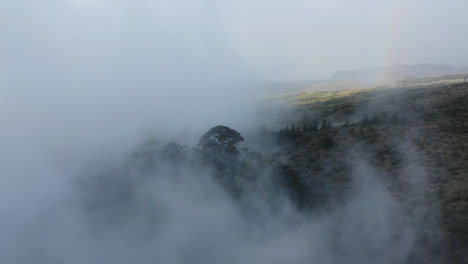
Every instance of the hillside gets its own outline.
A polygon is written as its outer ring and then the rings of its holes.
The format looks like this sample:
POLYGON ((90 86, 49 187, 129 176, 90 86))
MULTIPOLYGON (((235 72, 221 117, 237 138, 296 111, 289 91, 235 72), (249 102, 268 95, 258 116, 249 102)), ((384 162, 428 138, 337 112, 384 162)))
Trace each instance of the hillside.
POLYGON ((341 71, 335 72, 330 79, 324 80, 307 81, 285 82, 278 82, 267 85, 269 97, 276 98, 290 96, 294 96, 298 94, 305 94, 313 92, 334 91, 358 89, 385 88, 394 88, 408 86, 431 85, 445 85, 463 82, 468 75, 468 66, 458 68, 448 65, 420 64, 414 65, 401 65, 374 67, 360 69, 341 71))
POLYGON ((158 246, 167 242, 159 238, 182 233, 182 239, 173 242, 177 252, 188 247, 190 251, 181 257, 181 263, 194 259, 202 263, 219 263, 239 256, 238 252, 254 252, 234 263, 310 263, 428 263, 463 264, 468 260, 468 85, 460 83, 449 85, 431 85, 384 89, 354 89, 337 91, 304 93, 287 98, 290 107, 278 117, 278 129, 253 127, 253 132, 244 135, 232 128, 222 125, 215 126, 202 135, 196 146, 183 145, 176 142, 161 144, 155 139, 139 145, 127 160, 92 170, 77 179, 81 217, 93 234, 111 241, 116 237, 138 234, 144 236, 144 241, 156 241, 158 246), (198 252, 212 252, 213 248, 221 250, 226 254, 207 256, 198 252), (215 238, 209 241, 204 239, 208 233, 215 238))
POLYGON ((419 228, 420 235, 416 244, 429 248, 434 254, 423 261, 414 259, 413 263, 468 263, 468 85, 461 83, 447 86, 434 85, 386 89, 361 89, 326 92, 303 93, 289 99, 293 108, 281 118, 282 130, 282 138, 292 146, 281 157, 302 182, 307 182, 307 191, 303 192, 305 201, 336 201, 344 198, 357 161, 364 159, 374 170, 373 176, 381 180, 406 213, 419 228))
POLYGON ((468 71, 467 67, 458 68, 453 66, 447 65, 423 64, 416 64, 414 65, 398 65, 374 67, 352 70, 348 70, 335 72, 332 76, 331 80, 346 80, 350 81, 352 80, 356 81, 357 80, 383 84, 384 83, 392 83, 410 78, 432 77, 436 76, 458 74, 466 74, 468 71))

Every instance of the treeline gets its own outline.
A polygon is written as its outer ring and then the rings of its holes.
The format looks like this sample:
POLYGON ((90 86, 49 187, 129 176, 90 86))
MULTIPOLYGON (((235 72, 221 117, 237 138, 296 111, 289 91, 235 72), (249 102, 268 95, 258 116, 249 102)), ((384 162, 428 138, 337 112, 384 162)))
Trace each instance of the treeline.
POLYGON ((325 119, 320 122, 318 118, 311 122, 304 121, 299 124, 294 124, 290 126, 285 126, 280 129, 278 133, 280 137, 292 137, 300 135, 307 132, 311 132, 330 129, 334 127, 339 128, 343 127, 358 126, 386 125, 401 125, 406 124, 409 122, 407 118, 402 117, 397 114, 392 115, 384 114, 379 115, 375 114, 372 118, 369 117, 365 114, 360 121, 351 123, 348 119, 344 123, 340 123, 336 126, 332 125, 332 122, 325 119))
POLYGON ((328 129, 332 127, 331 122, 324 120, 321 123, 317 120, 314 121, 310 123, 308 122, 303 122, 302 124, 287 126, 281 128, 279 132, 280 135, 288 136, 289 135, 294 135, 299 133, 306 132, 321 130, 328 129))

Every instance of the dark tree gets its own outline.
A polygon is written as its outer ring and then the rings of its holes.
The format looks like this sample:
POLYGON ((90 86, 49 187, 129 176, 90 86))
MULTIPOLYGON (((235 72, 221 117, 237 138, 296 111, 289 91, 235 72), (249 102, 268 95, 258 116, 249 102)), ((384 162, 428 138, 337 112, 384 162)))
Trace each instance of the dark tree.
POLYGON ((235 130, 228 127, 220 125, 212 128, 201 137, 198 146, 204 151, 217 152, 233 154, 237 154, 237 148, 238 143, 244 140, 240 133, 235 130))
POLYGON ((300 208, 304 206, 305 198, 307 189, 305 184, 298 173, 289 166, 284 164, 281 168, 281 170, 283 177, 285 185, 293 202, 300 208))
POLYGON ((317 117, 313 122, 312 126, 312 130, 316 131, 317 129, 318 131, 319 121, 317 117))
POLYGON ((319 146, 324 149, 329 149, 333 147, 334 146, 334 142, 332 138, 327 134, 328 135, 321 136, 319 140, 319 146))
POLYGON ((318 130, 318 121, 314 121, 313 125, 312 123, 311 131, 315 131, 318 130))
POLYGON ((361 124, 366 125, 367 125, 371 122, 370 121, 367 115, 365 115, 362 120, 361 123, 361 124))
POLYGON ((320 130, 322 130, 327 128, 327 124, 326 120, 323 120, 320 130))
POLYGON ((282 128, 278 131, 280 132, 278 133, 280 137, 284 137, 284 136, 286 132, 285 128, 284 127, 280 127, 282 128))
POLYGON ((376 113, 373 118, 374 119, 372 119, 368 122, 373 125, 377 125, 380 124, 380 119, 377 115, 376 113))
POLYGON ((394 114, 391 119, 391 121, 390 119, 391 124, 398 124, 400 123, 400 119, 398 115, 399 114, 394 114))
POLYGON ((286 138, 291 136, 292 135, 291 128, 288 126, 287 125, 284 131, 284 137, 286 138))
POLYGON ((296 135, 298 131, 297 130, 296 126, 294 124, 291 129, 291 133, 292 135, 296 135))

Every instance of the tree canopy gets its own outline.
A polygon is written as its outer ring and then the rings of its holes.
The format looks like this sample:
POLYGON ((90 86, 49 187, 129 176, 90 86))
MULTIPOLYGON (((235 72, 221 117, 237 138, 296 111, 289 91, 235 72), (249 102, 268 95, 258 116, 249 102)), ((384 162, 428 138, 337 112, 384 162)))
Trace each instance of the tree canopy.
POLYGON ((219 125, 212 128, 203 135, 200 139, 198 146, 204 151, 219 151, 227 153, 231 153, 234 154, 238 152, 236 148, 239 142, 243 141, 244 139, 239 132, 226 126, 219 125))

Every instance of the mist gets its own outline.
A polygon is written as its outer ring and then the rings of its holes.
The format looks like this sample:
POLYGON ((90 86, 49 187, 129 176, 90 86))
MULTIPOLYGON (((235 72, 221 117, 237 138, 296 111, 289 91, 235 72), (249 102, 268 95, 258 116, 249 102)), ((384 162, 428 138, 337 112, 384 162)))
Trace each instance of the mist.
MULTIPOLYGON (((301 39, 291 47, 283 42, 264 25, 270 18, 269 4, 260 0, 252 6, 244 2, 220 4, 209 1, 72 1, 44 0, 32 2, 20 0, 0 2, 0 123, 0 182, 0 263, 311 263, 406 263, 413 258, 421 236, 414 222, 422 213, 406 216, 379 169, 366 156, 366 151, 345 153, 352 176, 351 185, 343 194, 344 203, 330 203, 327 209, 320 212, 301 210, 282 183, 278 165, 264 155, 259 163, 249 164, 255 172, 253 187, 241 180, 234 184, 243 190, 240 197, 230 192, 214 167, 203 162, 173 162, 162 157, 165 145, 172 141, 188 145, 196 153, 198 140, 209 128, 222 124, 236 129, 247 137, 241 148, 269 150, 257 142, 265 139, 255 133, 263 125, 267 126, 273 122, 259 113, 259 102, 264 95, 263 84, 270 79, 328 75, 337 68, 350 66, 356 57, 344 56, 345 60, 335 62, 324 57, 321 64, 302 65, 301 56, 318 47, 300 49, 309 38, 301 39), (155 167, 142 169, 132 158, 140 146, 148 143, 155 167), (245 15, 255 20, 250 29, 249 19, 238 15, 246 7, 245 15), (265 28, 256 40, 253 35, 265 28)), ((415 179, 407 184, 409 189, 415 181, 424 183, 426 172, 420 167, 414 165, 408 175, 415 179)), ((299 2, 290 5, 273 3, 274 10, 287 17, 295 12, 299 2)), ((291 38, 302 34, 299 20, 280 28, 284 33, 294 28, 291 38)), ((349 47, 351 55, 362 50, 349 47)), ((363 64, 379 63, 375 59, 363 64)), ((439 60, 451 60, 451 55, 439 60)), ((424 60, 424 55, 413 60, 424 60)))
MULTIPOLYGON (((1 4, 1 67, 0 120, 2 127, 0 134, 2 149, 0 153, 2 182, 1 187, 2 238, 1 243, 3 263, 57 262, 80 263, 80 257, 91 262, 116 262, 120 256, 116 255, 127 242, 118 242, 113 246, 98 248, 99 239, 89 236, 78 205, 74 202, 76 189, 74 179, 80 173, 90 173, 84 168, 97 166, 104 167, 124 159, 136 145, 150 138, 175 139, 191 142, 204 130, 221 122, 237 126, 249 124, 255 95, 256 78, 232 56, 216 28, 209 25, 212 17, 206 7, 196 5, 179 17, 182 3, 133 3, 102 1, 97 2, 89 1, 8 1, 1 4)), ((150 262, 149 257, 140 256, 141 263, 150 262)))

